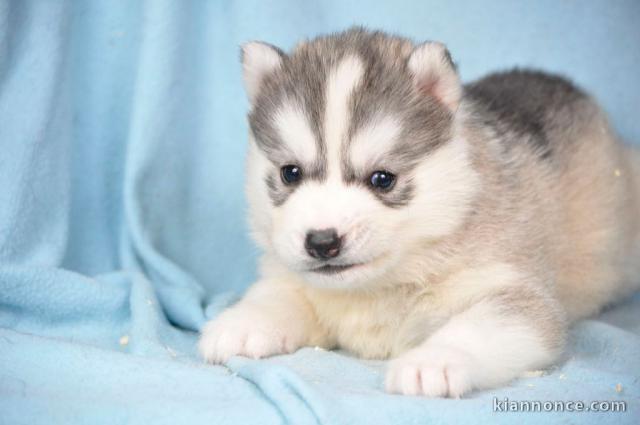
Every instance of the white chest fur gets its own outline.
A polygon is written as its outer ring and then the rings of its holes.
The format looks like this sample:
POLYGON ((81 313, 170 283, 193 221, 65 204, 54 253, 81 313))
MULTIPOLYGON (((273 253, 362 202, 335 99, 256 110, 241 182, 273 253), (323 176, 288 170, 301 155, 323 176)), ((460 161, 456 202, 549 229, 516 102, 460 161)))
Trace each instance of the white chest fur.
POLYGON ((308 290, 308 297, 312 304, 321 325, 327 329, 330 336, 337 346, 344 348, 362 357, 371 358, 385 358, 405 350, 412 345, 414 341, 420 339, 415 330, 418 326, 423 337, 428 330, 433 319, 429 313, 429 294, 425 289, 409 288, 396 288, 371 292, 349 292, 317 290, 313 289, 308 290))
POLYGON ((518 273, 506 264, 496 263, 485 268, 461 270, 436 284, 423 286, 403 285, 372 291, 342 291, 307 288, 305 292, 314 309, 321 326, 325 328, 335 344, 365 358, 384 358, 393 357, 420 343, 455 314, 463 310, 483 296, 514 281, 518 273))

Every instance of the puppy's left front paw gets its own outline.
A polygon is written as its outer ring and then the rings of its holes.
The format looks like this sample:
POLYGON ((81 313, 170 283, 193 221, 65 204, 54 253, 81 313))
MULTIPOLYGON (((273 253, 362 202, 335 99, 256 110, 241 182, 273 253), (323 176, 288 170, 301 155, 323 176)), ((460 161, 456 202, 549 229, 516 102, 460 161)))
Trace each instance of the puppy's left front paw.
POLYGON ((396 359, 391 361, 387 372, 385 386, 387 391, 393 393, 431 397, 452 397, 457 398, 470 391, 473 387, 471 377, 473 359, 469 354, 459 349, 437 346, 430 347, 426 346, 413 349, 396 359))

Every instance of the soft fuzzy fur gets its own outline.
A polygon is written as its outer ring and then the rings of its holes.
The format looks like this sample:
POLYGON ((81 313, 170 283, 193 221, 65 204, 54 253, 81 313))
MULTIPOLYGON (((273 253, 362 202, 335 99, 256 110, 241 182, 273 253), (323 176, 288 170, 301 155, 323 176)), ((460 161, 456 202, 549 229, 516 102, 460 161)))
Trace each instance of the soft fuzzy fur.
POLYGON ((204 327, 199 349, 207 362, 222 363, 235 354, 258 358, 293 351, 303 346, 341 347, 365 358, 391 358, 385 383, 389 392, 457 397, 471 390, 501 385, 527 370, 550 366, 562 352, 568 322, 597 312, 601 307, 636 289, 640 274, 640 158, 617 141, 597 103, 566 80, 538 72, 514 71, 493 75, 463 87, 447 50, 439 43, 414 44, 406 39, 359 28, 301 43, 289 55, 265 43, 254 42, 243 46, 244 79, 251 103, 247 184, 251 224, 256 241, 264 250, 260 279, 239 302, 204 327), (304 246, 307 231, 335 228, 343 242, 339 256, 326 260, 311 258, 304 246), (392 190, 382 191, 368 186, 370 174, 380 169, 398 176, 392 190), (280 177, 281 166, 295 163, 304 171, 302 181, 287 186, 280 177), (330 274, 313 270, 328 263, 330 274), (342 271, 338 266, 357 265, 342 271))

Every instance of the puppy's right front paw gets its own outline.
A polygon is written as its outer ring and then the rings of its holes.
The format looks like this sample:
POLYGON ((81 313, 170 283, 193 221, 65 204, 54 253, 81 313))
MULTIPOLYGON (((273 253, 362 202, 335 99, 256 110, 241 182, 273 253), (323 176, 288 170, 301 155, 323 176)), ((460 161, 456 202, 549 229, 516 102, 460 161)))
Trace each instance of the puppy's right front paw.
POLYGON ((225 363, 231 356, 240 355, 253 358, 260 358, 278 354, 290 353, 296 350, 304 343, 304 332, 296 323, 288 322, 251 307, 235 307, 224 312, 217 318, 206 324, 202 331, 199 343, 199 352, 208 363, 225 363))

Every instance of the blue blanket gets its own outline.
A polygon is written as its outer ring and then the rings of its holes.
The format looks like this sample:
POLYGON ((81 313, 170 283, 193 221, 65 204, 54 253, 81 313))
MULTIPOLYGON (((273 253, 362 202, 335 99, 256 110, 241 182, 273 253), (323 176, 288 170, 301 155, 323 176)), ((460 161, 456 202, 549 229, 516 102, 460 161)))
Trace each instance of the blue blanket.
POLYGON ((381 390, 385 363, 358 360, 344 353, 305 348, 292 355, 257 361, 236 357, 225 367, 203 365, 194 350, 199 327, 238 297, 254 278, 256 251, 246 236, 242 187, 247 105, 240 80, 238 45, 243 41, 260 38, 289 49, 298 39, 359 23, 424 39, 444 40, 450 47, 466 82, 490 70, 518 65, 533 66, 567 74, 601 99, 619 133, 629 140, 640 141, 640 84, 636 73, 640 63, 640 3, 630 0, 614 2, 542 1, 533 3, 460 1, 453 4, 432 1, 362 2, 228 1, 60 1, 0 0, 0 424, 72 423, 261 423, 491 423, 640 423, 640 297, 635 297, 597 317, 574 325, 567 356, 559 366, 541 376, 526 377, 498 390, 474 393, 462 400, 426 399, 388 395, 381 390), (625 413, 504 413, 504 401, 626 401, 625 413))

